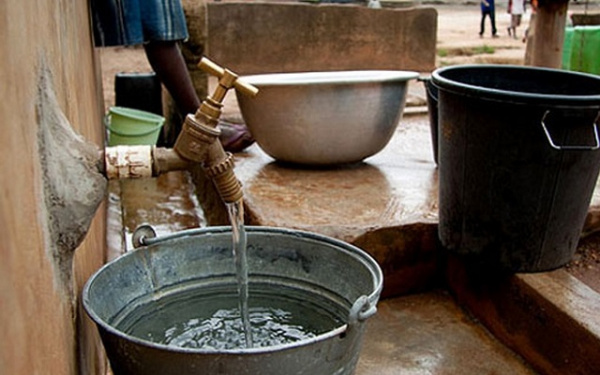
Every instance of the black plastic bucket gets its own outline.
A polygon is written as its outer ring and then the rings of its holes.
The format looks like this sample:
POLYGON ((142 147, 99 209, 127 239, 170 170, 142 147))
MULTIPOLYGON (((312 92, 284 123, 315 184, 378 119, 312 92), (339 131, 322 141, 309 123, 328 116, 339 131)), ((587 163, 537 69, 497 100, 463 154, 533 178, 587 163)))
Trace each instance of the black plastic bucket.
POLYGON ((478 262, 517 272, 534 272, 555 269, 568 263, 575 252, 597 179, 600 166, 600 154, 597 128, 600 114, 600 76, 541 68, 501 65, 466 65, 442 68, 433 72, 432 81, 438 87, 439 143, 439 234, 442 244, 449 250, 474 257, 478 262))
POLYGON ((159 115, 163 115, 162 104, 161 83, 158 77, 154 72, 144 73, 126 73, 122 72, 115 75, 115 102, 116 106, 138 109, 159 115))

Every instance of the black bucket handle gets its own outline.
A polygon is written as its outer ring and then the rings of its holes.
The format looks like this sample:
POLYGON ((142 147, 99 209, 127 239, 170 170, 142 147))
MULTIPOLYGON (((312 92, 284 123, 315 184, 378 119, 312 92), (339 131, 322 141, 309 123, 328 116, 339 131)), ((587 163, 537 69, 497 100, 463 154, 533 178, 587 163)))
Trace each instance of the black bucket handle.
POLYGON ((562 151, 568 151, 572 150, 583 151, 592 151, 600 149, 600 142, 598 132, 598 124, 597 124, 600 119, 600 111, 598 114, 592 125, 595 139, 595 143, 593 146, 577 145, 557 145, 554 141, 544 122, 546 118, 550 112, 550 110, 546 110, 540 122, 550 146, 554 149, 562 151))

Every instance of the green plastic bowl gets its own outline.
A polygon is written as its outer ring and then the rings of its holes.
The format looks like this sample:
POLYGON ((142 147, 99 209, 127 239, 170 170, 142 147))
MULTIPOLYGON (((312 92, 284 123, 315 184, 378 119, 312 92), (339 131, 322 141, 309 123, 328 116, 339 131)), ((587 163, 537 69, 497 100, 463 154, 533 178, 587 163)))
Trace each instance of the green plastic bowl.
POLYGON ((131 108, 119 107, 111 107, 105 119, 106 126, 109 132, 108 137, 108 146, 125 145, 155 145, 158 139, 160 132, 165 120, 164 117, 148 112, 131 108))

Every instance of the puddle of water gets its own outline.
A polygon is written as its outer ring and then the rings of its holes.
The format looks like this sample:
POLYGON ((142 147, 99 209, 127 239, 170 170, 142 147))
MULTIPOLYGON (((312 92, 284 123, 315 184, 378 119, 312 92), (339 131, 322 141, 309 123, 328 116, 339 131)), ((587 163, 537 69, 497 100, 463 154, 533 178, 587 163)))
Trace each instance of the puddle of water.
POLYGON ((131 240, 133 233, 138 226, 144 224, 151 225, 159 236, 176 232, 187 229, 205 226, 204 215, 197 200, 194 185, 191 180, 189 173, 177 171, 164 174, 156 178, 129 180, 121 180, 120 185, 122 205, 122 226, 125 232, 126 251, 132 250, 133 246, 131 240))

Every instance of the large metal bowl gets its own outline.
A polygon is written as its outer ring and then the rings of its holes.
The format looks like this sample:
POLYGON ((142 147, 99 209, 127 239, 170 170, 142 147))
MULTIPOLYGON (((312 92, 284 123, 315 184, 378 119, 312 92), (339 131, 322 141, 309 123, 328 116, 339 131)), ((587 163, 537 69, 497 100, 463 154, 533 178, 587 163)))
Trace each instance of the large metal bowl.
POLYGON ((358 162, 382 150, 390 140, 400 120, 406 100, 408 81, 418 77, 418 73, 407 71, 342 71, 268 74, 245 76, 242 80, 259 88, 259 93, 253 99, 242 95, 237 96, 242 115, 257 144, 269 155, 279 161, 308 165, 329 165, 358 162))

